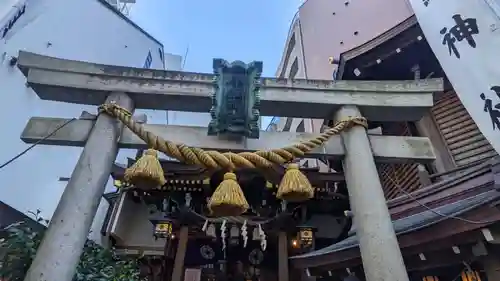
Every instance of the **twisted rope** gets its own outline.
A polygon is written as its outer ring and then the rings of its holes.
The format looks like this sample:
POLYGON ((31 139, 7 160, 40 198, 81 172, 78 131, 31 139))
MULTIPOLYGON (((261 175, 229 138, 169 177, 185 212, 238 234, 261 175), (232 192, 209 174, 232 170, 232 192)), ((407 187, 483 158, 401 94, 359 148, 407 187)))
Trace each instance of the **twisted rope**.
POLYGON ((119 120, 142 140, 151 148, 162 152, 167 155, 187 164, 200 166, 210 170, 223 169, 230 171, 240 168, 259 168, 264 169, 269 168, 275 164, 282 165, 301 157, 312 150, 321 146, 333 136, 338 134, 357 125, 367 128, 367 120, 362 117, 350 117, 345 120, 339 121, 334 127, 330 128, 315 138, 292 145, 287 147, 265 151, 243 152, 239 153, 227 152, 222 153, 217 151, 205 150, 199 148, 189 147, 184 144, 177 144, 163 138, 145 130, 143 125, 133 121, 131 113, 127 110, 114 103, 109 103, 99 106, 99 113, 106 113, 119 120))

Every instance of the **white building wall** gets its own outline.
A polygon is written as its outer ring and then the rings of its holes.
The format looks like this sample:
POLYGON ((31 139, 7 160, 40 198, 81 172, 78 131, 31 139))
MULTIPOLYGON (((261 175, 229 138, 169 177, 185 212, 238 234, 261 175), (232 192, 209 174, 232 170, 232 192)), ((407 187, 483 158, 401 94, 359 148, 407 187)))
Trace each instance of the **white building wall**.
MULTIPOLYGON (((40 100, 34 92, 25 86, 25 78, 17 68, 9 65, 10 58, 17 56, 19 49, 55 57, 124 66, 143 67, 149 50, 152 57, 151 68, 161 69, 165 66, 159 52, 163 53, 163 45, 109 7, 109 4, 99 0, 31 0, 24 1, 0 0, 0 15, 5 15, 0 20, 1 29, 15 12, 15 6, 19 7, 26 3, 25 13, 16 21, 5 37, 0 39, 0 120, 2 120, 2 137, 0 151, 0 162, 5 162, 28 147, 20 141, 19 136, 30 117, 35 116, 58 117, 78 117, 83 109, 95 113, 97 107, 68 104, 40 100)), ((9 165, 0 170, 0 200, 21 211, 25 212, 39 208, 45 218, 51 218, 67 182, 58 181, 59 177, 69 177, 77 161, 81 148, 38 146, 9 165)), ((103 200, 91 234, 93 238, 98 238, 101 223, 108 204, 103 200)), ((146 111, 149 123, 165 123, 165 111, 158 112, 146 111)), ((134 156, 136 152, 128 151, 120 153, 118 160, 125 163, 125 157, 134 156)))
MULTIPOLYGON (((291 24, 280 63, 277 70, 276 75, 277 77, 284 76, 281 78, 289 78, 292 66, 295 60, 297 60, 298 67, 298 71, 294 79, 306 79, 306 69, 304 60, 302 40, 302 36, 300 24, 300 20, 297 12, 291 24), (290 42, 295 42, 294 44, 290 42)), ((277 121, 277 131, 283 131, 289 118, 285 117, 280 117, 277 121)), ((290 127, 289 131, 294 132, 303 120, 302 118, 294 118, 290 127)), ((305 119, 304 122, 305 132, 312 132, 312 121, 309 119, 305 119)))
MULTIPOLYGON (((207 127, 211 119, 210 114, 208 113, 183 112, 179 111, 166 111, 167 124, 172 125, 188 126, 192 126, 207 127)), ((170 54, 166 54, 165 59, 165 67, 167 70, 178 71, 182 71, 182 65, 183 63, 182 56, 170 54)))

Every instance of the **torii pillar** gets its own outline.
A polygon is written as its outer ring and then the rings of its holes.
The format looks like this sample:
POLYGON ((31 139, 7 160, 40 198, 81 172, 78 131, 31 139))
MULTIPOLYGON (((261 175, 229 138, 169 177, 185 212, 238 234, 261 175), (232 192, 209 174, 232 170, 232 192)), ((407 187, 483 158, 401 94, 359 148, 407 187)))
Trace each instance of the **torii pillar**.
MULTIPOLYGON (((387 205, 375 163, 372 150, 365 127, 355 126, 350 129, 341 133, 346 153, 345 159, 343 163, 345 177, 348 188, 350 204, 354 216, 353 220, 359 242, 364 271, 367 281, 409 281, 408 276, 387 205)), ((335 119, 339 121, 350 117, 362 117, 359 109, 355 106, 344 106, 337 112, 335 119)))
MULTIPOLYGON (((53 215, 47 230, 24 280, 29 281, 60 281, 72 280, 90 230, 113 165, 118 152, 118 141, 123 125, 114 118, 105 114, 100 114, 97 119, 75 168, 53 215)), ((133 102, 125 93, 112 93, 106 100, 107 104, 113 102, 132 112, 134 108, 133 102)))

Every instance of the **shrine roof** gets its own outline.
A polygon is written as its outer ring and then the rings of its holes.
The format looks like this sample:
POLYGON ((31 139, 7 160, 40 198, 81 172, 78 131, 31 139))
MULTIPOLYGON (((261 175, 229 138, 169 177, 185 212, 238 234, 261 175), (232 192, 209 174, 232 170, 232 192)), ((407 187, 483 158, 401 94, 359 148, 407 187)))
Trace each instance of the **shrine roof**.
MULTIPOLYGON (((500 162, 496 160, 491 160, 471 166, 455 175, 446 175, 446 179, 440 181, 411 194, 388 201, 389 210, 393 219, 393 225, 404 256, 411 255, 416 251, 422 251, 421 246, 425 245, 436 250, 443 245, 435 241, 445 241, 449 238, 471 234, 500 220, 500 211, 495 207, 500 200, 500 162), (477 223, 470 223, 470 221, 477 221, 477 223), (462 219, 453 219, 458 217, 462 219)), ((359 242, 353 229, 345 240, 324 248, 304 254, 290 257, 293 266, 300 268, 341 268, 347 264, 354 265, 360 262, 359 242)), ((468 239, 459 239, 457 243, 467 243, 468 239)))
MULTIPOLYGON (((174 179, 181 179, 197 181, 210 179, 210 173, 205 169, 195 166, 182 163, 173 159, 159 159, 160 162, 167 178, 174 179)), ((344 181, 344 177, 343 173, 333 172, 321 172, 318 167, 309 168, 305 167, 301 167, 300 169, 309 179, 314 185, 321 186, 326 182, 339 182, 344 181)), ((112 168, 112 178, 120 180, 123 178, 124 174, 126 168, 132 166, 136 160, 128 157, 128 164, 115 163, 112 168)), ((270 183, 277 184, 285 172, 285 168, 280 166, 275 166, 272 171, 262 174, 270 183)), ((238 171, 239 173, 248 174, 257 173, 257 170, 253 169, 243 169, 238 171)), ((260 174, 266 171, 259 171, 260 174)))
MULTIPOLYGON (((393 225, 397 235, 413 232, 451 218, 459 216, 466 212, 470 211, 479 207, 500 199, 500 192, 496 190, 490 190, 490 191, 453 203, 449 204, 430 210, 394 221, 393 225)), ((359 241, 354 232, 352 232, 348 238, 336 244, 305 254, 292 257, 289 259, 298 259, 338 252, 358 246, 359 241)))
MULTIPOLYGON (((375 38, 363 44, 341 54, 338 60, 338 68, 334 74, 335 80, 365 80, 369 79, 382 80, 387 80, 394 79, 399 80, 414 79, 413 67, 418 64, 421 77, 445 77, 444 73, 428 44, 422 32, 415 16, 411 16, 397 25, 375 38)), ((448 84, 445 80, 445 87, 448 88, 448 84)))

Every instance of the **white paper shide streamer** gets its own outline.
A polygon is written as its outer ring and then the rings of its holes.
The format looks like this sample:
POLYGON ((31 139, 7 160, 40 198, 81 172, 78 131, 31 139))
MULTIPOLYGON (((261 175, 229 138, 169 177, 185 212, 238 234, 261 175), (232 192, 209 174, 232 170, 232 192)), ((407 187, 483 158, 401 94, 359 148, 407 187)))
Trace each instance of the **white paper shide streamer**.
POLYGON ((220 230, 221 230, 222 249, 223 252, 226 248, 226 228, 227 230, 226 226, 226 222, 227 223, 225 219, 222 223, 220 230))
POLYGON ((248 240, 247 231, 247 221, 245 220, 241 228, 241 234, 243 242, 243 247, 246 248, 248 240))
POLYGON ((265 251, 267 247, 267 243, 266 236, 262 228, 261 224, 259 224, 258 227, 258 231, 260 239, 260 245, 262 250, 265 251))

